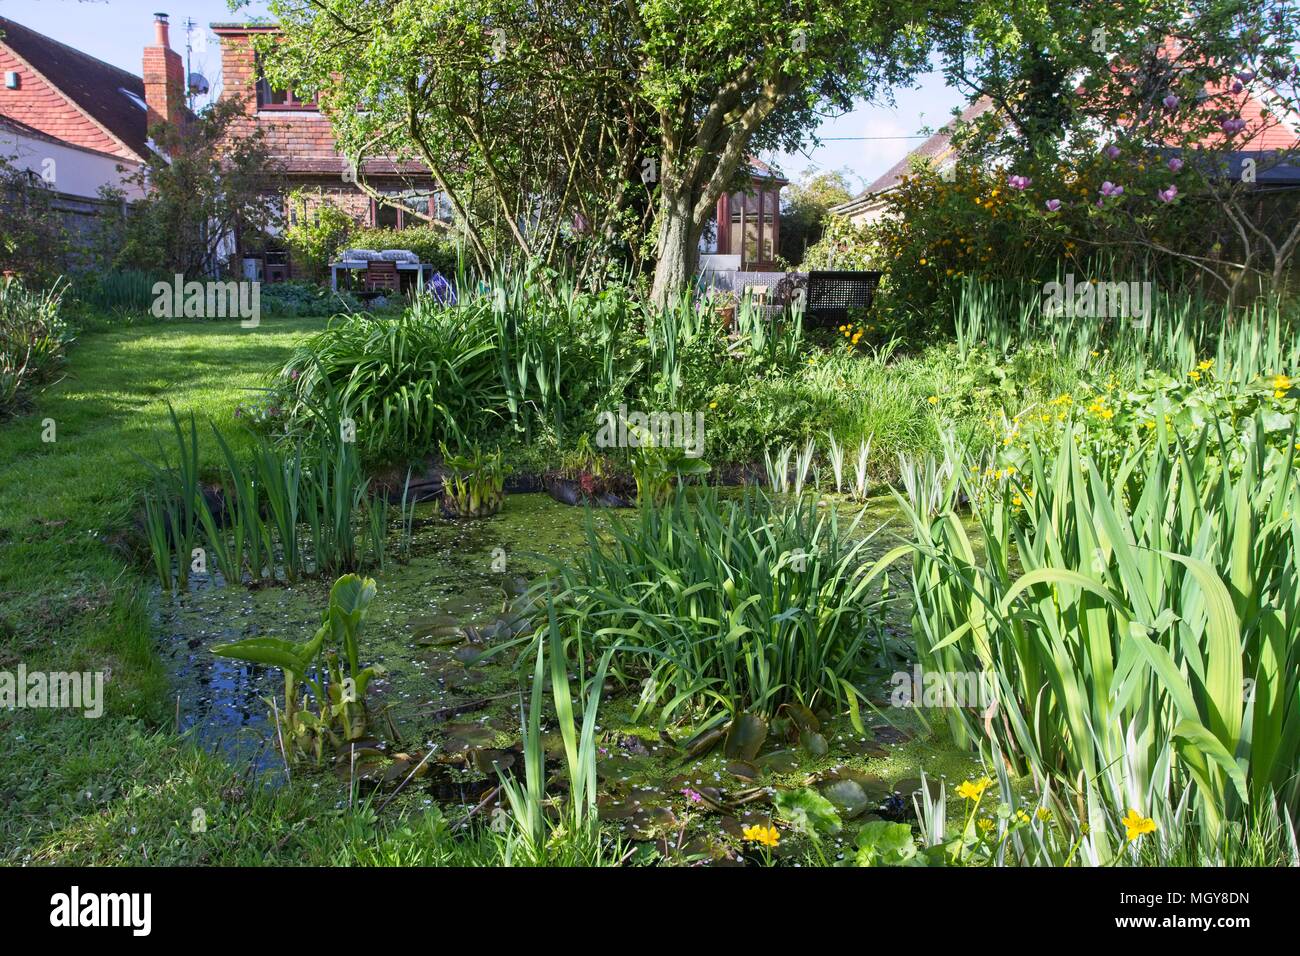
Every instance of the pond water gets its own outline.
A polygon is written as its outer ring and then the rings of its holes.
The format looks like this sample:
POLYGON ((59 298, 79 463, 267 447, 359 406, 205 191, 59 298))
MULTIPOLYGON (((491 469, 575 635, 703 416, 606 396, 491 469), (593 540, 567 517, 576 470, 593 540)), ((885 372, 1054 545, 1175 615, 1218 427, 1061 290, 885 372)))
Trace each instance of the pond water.
MULTIPOLYGON (((466 667, 464 628, 490 628, 520 586, 586 546, 585 509, 563 505, 540 493, 511 495, 498 515, 472 522, 442 519, 435 504, 418 505, 409 563, 389 559, 382 571, 372 571, 379 588, 360 636, 364 662, 381 664, 387 672, 371 686, 376 701, 386 708, 399 733, 420 738, 435 717, 463 702, 505 693, 516 685, 499 659, 466 667)), ((265 750, 269 727, 267 698, 282 698, 283 684, 278 671, 211 655, 210 645, 261 636, 301 641, 312 636, 328 603, 330 580, 306 579, 295 584, 254 589, 225 586, 219 579, 194 575, 186 592, 172 598, 157 594, 155 623, 164 660, 170 664, 181 729, 191 731, 204 747, 273 764, 265 750)), ((864 533, 888 523, 870 549, 881 553, 897 541, 891 530, 902 531, 895 503, 884 497, 871 500, 861 526, 864 533)), ((612 511, 593 511, 597 529, 604 527, 612 511)), ((862 507, 842 502, 836 505, 846 517, 862 507)))
MULTIPOLYGON (((442 519, 435 504, 418 506, 409 563, 389 559, 382 571, 373 571, 379 588, 360 636, 364 662, 381 664, 387 672, 371 686, 374 699, 387 710, 399 731, 416 733, 436 712, 470 696, 480 697, 503 679, 492 672, 505 670, 500 662, 468 667, 456 655, 456 646, 467 643, 456 628, 491 625, 521 582, 545 572, 549 561, 563 560, 585 544, 584 510, 558 504, 543 494, 511 495, 499 516, 464 523, 442 519)), ((260 636, 302 641, 314 634, 327 603, 331 581, 308 579, 293 585, 248 589, 194 576, 187 592, 171 599, 159 594, 155 621, 164 658, 172 668, 181 729, 191 730, 205 747, 253 757, 262 749, 269 729, 267 697, 283 697, 283 683, 278 671, 218 657, 207 650, 213 644, 260 636)))

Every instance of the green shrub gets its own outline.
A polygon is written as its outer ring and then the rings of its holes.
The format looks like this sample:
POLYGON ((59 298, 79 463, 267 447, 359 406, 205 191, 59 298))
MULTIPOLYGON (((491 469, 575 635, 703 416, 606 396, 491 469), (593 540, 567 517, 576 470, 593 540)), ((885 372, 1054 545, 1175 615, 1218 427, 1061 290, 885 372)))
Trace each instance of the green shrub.
POLYGON ((58 283, 47 291, 30 290, 20 279, 0 278, 0 418, 12 414, 20 408, 29 390, 49 380, 55 370, 62 364, 66 347, 71 341, 71 332, 60 313, 63 289, 58 283))
POLYGON ((142 270, 128 269, 113 269, 80 276, 74 283, 73 292, 77 300, 94 309, 115 314, 136 316, 148 314, 154 301, 153 287, 158 280, 172 281, 173 277, 142 270))
POLYGON ((381 319, 365 314, 336 317, 325 330, 310 337, 286 363, 280 379, 291 391, 286 411, 289 432, 310 431, 317 423, 312 411, 332 393, 356 424, 356 445, 370 461, 424 456, 440 442, 464 443, 484 429, 504 405, 491 326, 479 306, 447 309, 423 300, 398 319, 381 319))
POLYGON ((356 227, 354 220, 340 208, 318 195, 313 203, 309 191, 295 190, 288 197, 289 206, 295 213, 293 222, 285 231, 285 240, 291 252, 295 266, 305 272, 315 281, 326 279, 328 264, 356 227))
POLYGON ((344 291, 335 292, 326 287, 307 282, 291 281, 274 283, 263 283, 260 288, 260 307, 269 315, 298 316, 316 316, 359 311, 361 307, 359 302, 351 293, 344 291))

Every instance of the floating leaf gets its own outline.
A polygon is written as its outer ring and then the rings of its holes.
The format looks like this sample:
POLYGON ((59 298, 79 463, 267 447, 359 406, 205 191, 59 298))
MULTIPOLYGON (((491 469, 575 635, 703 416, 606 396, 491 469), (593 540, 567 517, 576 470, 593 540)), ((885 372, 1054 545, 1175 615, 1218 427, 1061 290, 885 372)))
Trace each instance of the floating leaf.
POLYGON ((724 751, 728 758, 750 762, 754 760, 767 737, 768 728, 765 720, 756 714, 742 713, 734 718, 727 733, 724 751))

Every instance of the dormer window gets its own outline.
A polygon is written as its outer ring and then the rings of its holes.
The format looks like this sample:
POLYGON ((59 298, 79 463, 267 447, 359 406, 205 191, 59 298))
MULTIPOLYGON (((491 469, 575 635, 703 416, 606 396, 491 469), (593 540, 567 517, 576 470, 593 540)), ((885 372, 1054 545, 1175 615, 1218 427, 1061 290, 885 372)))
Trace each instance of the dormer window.
POLYGON ((266 78, 262 69, 260 58, 255 57, 257 108, 261 110, 318 110, 317 99, 314 95, 308 99, 298 98, 291 89, 274 89, 266 78))

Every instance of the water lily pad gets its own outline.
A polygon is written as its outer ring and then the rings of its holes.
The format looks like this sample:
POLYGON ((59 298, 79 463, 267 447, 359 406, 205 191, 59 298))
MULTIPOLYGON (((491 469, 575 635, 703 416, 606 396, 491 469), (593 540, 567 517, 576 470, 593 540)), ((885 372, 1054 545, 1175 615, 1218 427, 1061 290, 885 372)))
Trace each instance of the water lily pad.
POLYGON ((481 748, 469 752, 468 756, 470 766, 481 773, 492 774, 505 770, 513 766, 516 760, 516 754, 512 751, 489 748, 481 748))
POLYGON ((811 710, 802 704, 793 702, 783 705, 780 709, 781 714, 789 719, 791 723, 799 733, 810 732, 817 732, 821 730, 821 722, 811 710))
POLYGON ((713 728, 699 733, 685 744, 687 759, 696 759, 706 754, 720 743, 726 735, 724 728, 713 728))
POLYGON ((456 648, 453 654, 455 658, 468 666, 477 662, 483 652, 483 648, 472 645, 466 644, 456 648))
POLYGON ((911 734, 892 726, 886 725, 868 728, 877 744, 899 744, 904 743, 911 738, 911 734))
POLYGON ((843 779, 828 783, 821 788, 822 795, 846 818, 853 818, 864 812, 871 805, 868 795, 860 784, 850 779, 843 779))
POLYGON ((734 718, 727 733, 724 752, 729 759, 750 762, 754 760, 767 737, 768 729, 767 722, 760 716, 742 712, 734 718))
POLYGON ((679 825, 677 819, 670 808, 661 807, 644 807, 637 811, 629 822, 628 831, 632 838, 638 840, 653 839, 667 832, 675 831, 679 825))
POLYGON ((795 750, 782 749, 771 752, 757 759, 759 766, 774 773, 788 773, 797 769, 799 764, 799 756, 795 750))
POLYGON ((825 737, 820 732, 804 731, 800 736, 800 744, 802 748, 814 757, 821 757, 826 755, 830 749, 825 737))
POLYGON ((729 773, 744 780, 751 781, 756 779, 761 773, 760 768, 752 762, 737 760, 733 760, 726 764, 724 769, 729 773))

